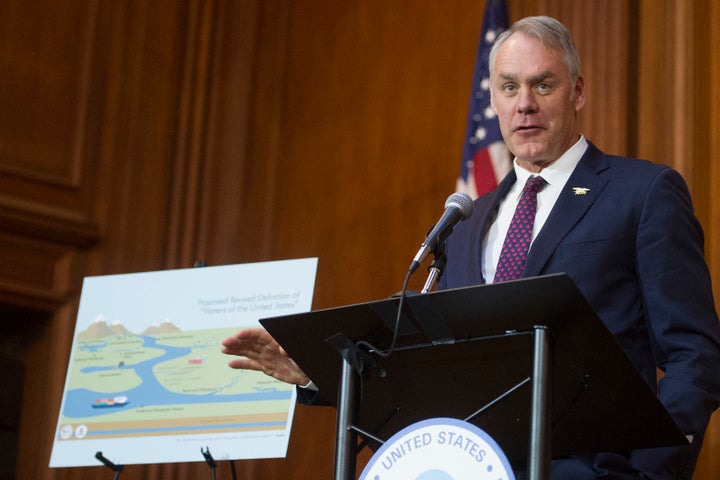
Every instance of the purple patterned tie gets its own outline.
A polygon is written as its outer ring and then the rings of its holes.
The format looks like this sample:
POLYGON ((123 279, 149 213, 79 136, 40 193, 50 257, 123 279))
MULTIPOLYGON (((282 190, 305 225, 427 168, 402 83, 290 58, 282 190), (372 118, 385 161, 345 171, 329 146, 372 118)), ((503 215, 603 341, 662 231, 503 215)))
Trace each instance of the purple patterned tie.
POLYGON ((524 268, 531 239, 537 205, 537 193, 548 183, 540 176, 530 176, 527 181, 509 227, 501 252, 494 279, 495 283, 519 278, 524 268))

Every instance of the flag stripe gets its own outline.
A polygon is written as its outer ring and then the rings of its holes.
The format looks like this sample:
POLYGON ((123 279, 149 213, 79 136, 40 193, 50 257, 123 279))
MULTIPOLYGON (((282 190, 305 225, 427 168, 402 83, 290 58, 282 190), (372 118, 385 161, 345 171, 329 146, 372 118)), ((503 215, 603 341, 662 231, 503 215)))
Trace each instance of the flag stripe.
POLYGON ((488 192, 495 188, 498 184, 490 155, 489 149, 485 148, 484 149, 478 150, 473 158, 473 174, 476 193, 479 192, 488 192))

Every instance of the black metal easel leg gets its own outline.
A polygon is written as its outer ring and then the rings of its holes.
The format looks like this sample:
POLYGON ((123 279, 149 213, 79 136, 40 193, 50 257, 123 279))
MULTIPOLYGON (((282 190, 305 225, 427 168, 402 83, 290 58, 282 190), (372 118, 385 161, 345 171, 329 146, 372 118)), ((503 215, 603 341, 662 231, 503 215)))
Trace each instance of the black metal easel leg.
POLYGON ((341 378, 338 392, 335 459, 335 480, 351 480, 355 478, 356 462, 357 432, 351 428, 355 422, 357 416, 359 375, 348 361, 343 359, 341 378))
POLYGON ((551 412, 550 407, 550 387, 551 383, 550 354, 550 343, 549 334, 546 326, 534 326, 534 350, 530 438, 528 464, 529 480, 548 480, 550 468, 550 439, 549 420, 551 412))
POLYGON ((101 451, 98 451, 94 457, 100 461, 109 468, 114 471, 113 480, 117 480, 124 469, 124 465, 117 465, 112 462, 103 455, 101 451))
POLYGON ((211 470, 211 480, 216 480, 216 469, 217 465, 215 461, 210 452, 209 447, 207 447, 204 451, 201 446, 201 452, 211 470))

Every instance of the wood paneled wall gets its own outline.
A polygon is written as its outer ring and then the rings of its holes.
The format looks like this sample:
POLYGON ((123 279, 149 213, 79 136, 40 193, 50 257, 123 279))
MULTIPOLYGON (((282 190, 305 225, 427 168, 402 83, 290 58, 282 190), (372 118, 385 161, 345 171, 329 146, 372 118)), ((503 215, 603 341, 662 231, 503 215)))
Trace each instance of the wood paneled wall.
MULTIPOLYGON (((381 298, 398 290, 408 263, 454 185, 459 166, 475 51, 484 7, 476 0, 344 2, 329 0, 81 0, 0 1, 0 252, 0 302, 3 322, 21 324, 0 346, 25 366, 17 479, 95 479, 111 473, 100 467, 50 470, 47 466, 67 364, 82 276, 186 267, 201 259, 213 265, 310 256, 320 257, 314 308, 321 308, 381 298)), ((573 31, 581 54, 589 99, 581 117, 584 134, 607 152, 640 156, 676 167, 687 179, 706 233, 708 258, 714 278, 720 276, 720 195, 714 187, 720 180, 720 140, 714 133, 720 125, 720 8, 711 0, 639 0, 633 1, 507 0, 512 19, 535 14, 555 15, 573 31)), ((321 407, 298 407, 287 459, 237 462, 240 479, 331 478, 335 411, 321 407)), ((195 479, 210 474, 201 462, 175 465, 127 466, 123 479, 195 479)), ((695 479, 712 479, 720 468, 720 423, 715 415, 695 479)), ((218 478, 229 478, 228 465, 220 465, 218 478)))

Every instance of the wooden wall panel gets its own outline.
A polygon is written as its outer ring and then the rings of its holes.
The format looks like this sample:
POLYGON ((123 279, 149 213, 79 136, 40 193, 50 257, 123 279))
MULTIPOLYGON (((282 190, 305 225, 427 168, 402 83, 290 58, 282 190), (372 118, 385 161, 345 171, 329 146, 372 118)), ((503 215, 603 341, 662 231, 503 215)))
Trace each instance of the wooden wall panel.
POLYGON ((36 3, 29 5, 19 1, 0 2, 0 30, 3 34, 0 44, 0 192, 0 229, 2 233, 2 269, 0 273, 0 296, 5 304, 51 312, 62 305, 76 283, 81 257, 78 253, 96 242, 99 237, 98 227, 91 215, 94 187, 91 183, 97 169, 91 159, 96 135, 97 116, 89 101, 91 95, 90 72, 96 28, 95 4, 81 1, 36 3))
POLYGON ((39 236, 62 234, 63 229, 72 232, 66 236, 81 244, 94 239, 96 234, 89 210, 94 192, 91 182, 95 172, 91 159, 97 121, 96 112, 90 104, 90 70, 96 27, 95 3, 82 1, 32 3, 10 0, 0 3, 0 28, 3 32, 3 40, 0 44, 0 99, 3 114, 0 118, 0 220, 9 229, 19 230, 39 236))
MULTIPOLYGON (((697 214, 704 227, 706 235, 706 255, 714 282, 714 289, 716 304, 720 299, 720 188, 720 166, 717 161, 720 156, 720 138, 717 134, 720 128, 720 48, 720 5, 713 1, 688 2, 694 6, 692 18, 685 33, 693 51, 693 63, 687 65, 687 69, 692 71, 692 81, 690 87, 693 108, 687 114, 690 118, 692 128, 687 130, 693 161, 691 172, 693 188, 692 192, 697 214)), ((706 436, 700 460, 695 475, 696 479, 714 479, 720 471, 720 415, 716 412, 713 417, 706 436)))
POLYGON ((77 262, 78 253, 76 248, 42 239, 29 238, 13 234, 0 233, 0 263, 3 273, 0 279, 0 304, 32 309, 38 311, 51 313, 65 303, 68 290, 72 288, 73 266, 77 262))
POLYGON ((0 144, 0 172, 13 175, 21 179, 38 181, 68 187, 77 187, 81 177, 83 145, 87 121, 87 102, 89 83, 89 63, 94 43, 90 41, 95 32, 94 4, 82 2, 55 2, 27 4, 19 1, 9 0, 0 5, 0 29, 13 41, 3 42, 1 53, 4 74, 0 78, 0 89, 4 114, 0 119, 0 130, 3 140, 0 144))
POLYGON ((637 70, 637 81, 644 94, 638 97, 637 123, 644 127, 638 130, 638 154, 646 158, 672 166, 684 174, 692 187, 692 176, 688 174, 692 166, 692 151, 688 152, 685 127, 691 127, 691 119, 687 113, 692 107, 689 89, 693 50, 688 41, 687 29, 689 2, 664 1, 659 9, 657 2, 640 2, 639 21, 639 50, 637 70), (657 35, 658 30, 664 32, 662 36, 657 35))
POLYGON ((328 306, 383 297, 400 289, 404 273, 429 226, 442 211, 445 199, 452 191, 459 166, 466 111, 481 9, 471 2, 451 4, 427 2, 411 13, 400 3, 368 2, 345 4, 329 1, 293 3, 289 32, 280 129, 274 223, 276 227, 270 240, 274 254, 321 256, 315 305, 328 306))
MULTIPOLYGON (((714 280, 716 302, 720 300, 720 187, 720 164, 717 160, 720 156, 720 136, 716 134, 720 129, 720 90, 720 16, 720 6, 715 2, 708 2, 696 11, 698 22, 695 32, 698 45, 703 45, 703 53, 697 67, 700 73, 696 78, 695 91, 697 98, 695 104, 698 108, 696 127, 696 138, 703 138, 703 143, 696 144, 696 156, 698 167, 696 171, 696 199, 700 199, 702 207, 700 214, 707 232, 708 244, 706 250, 714 280)), ((715 431, 720 438, 720 427, 715 431)), ((720 471, 719 465, 715 471, 720 471)))
MULTIPOLYGON (((195 259, 220 264, 310 256, 320 257, 314 308, 322 308, 383 297, 399 289, 409 261, 456 183, 471 77, 484 3, 470 0, 404 2, 308 0, 129 0, 115 3, 95 0, 44 0, 31 6, 15 0, 0 4, 0 28, 9 34, 0 39, 0 63, 7 74, 0 82, 0 99, 21 121, 0 120, 0 245, 8 268, 0 271, 0 301, 27 310, 37 326, 25 339, 22 360, 32 375, 25 385, 18 479, 88 480, 111 474, 101 467, 50 470, 46 466, 58 409, 61 397, 81 276, 191 266, 195 259), (53 153, 43 157, 36 146, 53 153)), ((710 0, 688 3, 681 0, 582 2, 567 0, 508 0, 511 18, 545 13, 563 20, 574 34, 583 60, 588 100, 580 119, 586 136, 608 152, 644 156, 679 168, 690 184, 708 239, 708 256, 714 276, 720 275, 720 230, 717 191, 719 142, 712 133, 720 126, 720 28, 720 8, 710 0)), ((299 406, 287 459, 236 462, 241 479, 331 478, 335 410, 299 406)), ((123 479, 196 479, 210 474, 203 462, 173 465, 127 466, 123 479)), ((711 479, 719 469, 720 425, 713 423, 695 479, 711 479)), ((218 472, 220 478, 230 478, 225 462, 218 472)), ((415 288, 425 279, 418 272, 415 288)))
MULTIPOLYGON (((47 203, 42 216, 20 206, 12 219, 11 229, 44 237, 47 231, 61 246, 76 237, 74 250, 80 260, 67 267, 71 275, 44 330, 29 338, 27 369, 35 374, 27 377, 18 463, 18 478, 96 478, 107 472, 100 468, 50 470, 47 465, 74 327, 80 276, 167 268, 172 251, 167 248, 172 234, 169 216, 173 209, 173 199, 183 199, 182 188, 175 180, 176 159, 191 157, 192 142, 183 143, 185 139, 205 130, 205 111, 190 108, 181 112, 180 106, 193 102, 197 75, 185 65, 204 64, 192 58, 197 49, 205 56, 212 50, 203 42, 209 27, 194 26, 198 18, 212 24, 212 5, 205 2, 101 2, 91 0, 77 2, 78 8, 57 13, 69 36, 83 33, 68 27, 91 15, 94 28, 91 38, 80 37, 76 44, 68 40, 68 55, 92 51, 87 61, 89 84, 84 99, 92 122, 84 130, 87 136, 81 158, 83 176, 68 204, 83 207, 80 213, 89 217, 91 239, 97 242, 90 254, 84 255, 89 242, 82 243, 83 223, 55 207, 56 195, 37 194, 38 199, 47 203), (34 230, 17 227, 36 218, 34 230), (49 218, 49 229, 42 222, 49 218), (189 99, 183 104, 183 94, 189 99)), ((34 10, 17 9, 21 22, 34 23, 37 15, 34 10)), ((183 466, 173 465, 156 471, 174 478, 173 471, 183 470, 183 466)), ((66 4, 48 1, 46 14, 51 15, 66 4)), ((146 467, 141 467, 130 477, 148 478, 146 467)), ((63 57, 48 59, 47 68, 54 68, 63 57)), ((204 94, 206 87, 200 82, 199 93, 204 94)), ((174 225, 183 224, 181 217, 174 225)))

